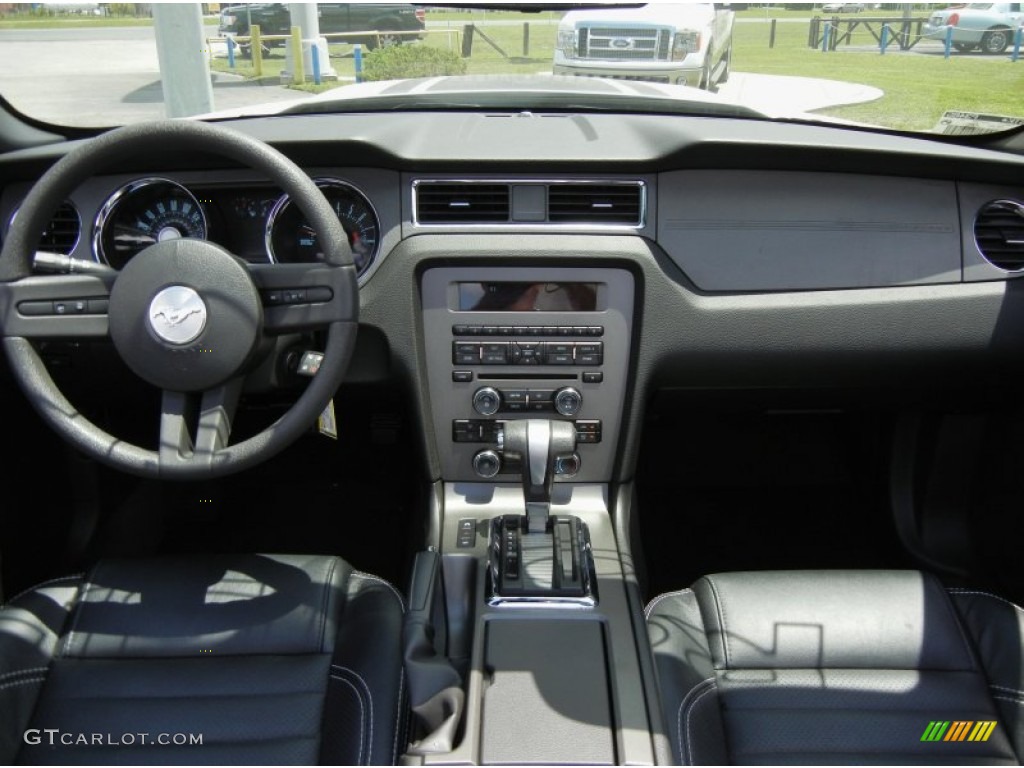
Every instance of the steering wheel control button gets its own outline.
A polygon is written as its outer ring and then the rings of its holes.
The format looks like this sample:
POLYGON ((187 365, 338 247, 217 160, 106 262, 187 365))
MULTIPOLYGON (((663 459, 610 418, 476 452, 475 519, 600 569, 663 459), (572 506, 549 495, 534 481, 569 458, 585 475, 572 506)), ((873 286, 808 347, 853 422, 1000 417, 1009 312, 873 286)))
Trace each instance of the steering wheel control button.
POLYGON ((189 344, 200 336, 207 323, 208 311, 206 304, 195 290, 187 286, 176 285, 165 288, 155 295, 149 306, 148 317, 151 329, 160 339, 171 344, 180 345, 189 344))
POLYGON ((119 354, 136 374, 156 387, 173 392, 207 391, 244 372, 262 336, 264 308, 245 263, 219 246, 206 241, 184 238, 161 241, 141 251, 124 266, 111 291, 109 310, 110 335, 119 354))
POLYGON ((500 393, 495 389, 491 387, 482 387, 475 392, 472 399, 472 406, 477 413, 483 416, 490 416, 495 414, 499 411, 502 402, 500 393))

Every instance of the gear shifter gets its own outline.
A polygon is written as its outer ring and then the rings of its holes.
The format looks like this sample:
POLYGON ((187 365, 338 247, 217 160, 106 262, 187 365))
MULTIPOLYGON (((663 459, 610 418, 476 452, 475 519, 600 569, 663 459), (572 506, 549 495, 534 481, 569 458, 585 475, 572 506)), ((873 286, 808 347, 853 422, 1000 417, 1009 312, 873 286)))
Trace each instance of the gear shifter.
POLYGON ((491 550, 494 587, 493 603, 569 599, 591 604, 595 602, 591 584, 592 563, 586 526, 575 516, 551 516, 551 497, 555 475, 573 475, 579 468, 579 456, 575 453, 576 439, 575 424, 567 421, 530 419, 504 422, 500 442, 506 462, 519 465, 525 504, 525 515, 506 515, 493 520, 491 550))
POLYGON ((503 448, 507 458, 520 461, 522 482, 526 507, 529 533, 547 533, 554 476, 562 464, 574 458, 576 438, 575 428, 572 422, 531 419, 507 422, 503 429, 503 448))

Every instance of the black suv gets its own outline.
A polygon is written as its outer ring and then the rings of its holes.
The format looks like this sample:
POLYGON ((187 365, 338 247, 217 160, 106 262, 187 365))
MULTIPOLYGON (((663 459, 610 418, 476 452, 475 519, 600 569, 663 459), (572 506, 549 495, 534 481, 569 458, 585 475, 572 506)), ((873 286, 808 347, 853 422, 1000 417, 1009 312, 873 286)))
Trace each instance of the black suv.
MULTIPOLYGON (((379 45, 390 45, 419 38, 423 35, 393 34, 400 32, 422 32, 425 26, 424 10, 409 4, 319 3, 318 8, 321 34, 360 32, 368 32, 367 37, 345 37, 344 42, 364 44, 371 49, 379 45)), ((251 25, 259 25, 262 35, 282 35, 290 33, 291 24, 288 5, 280 3, 260 3, 228 6, 222 10, 218 32, 222 35, 248 36, 251 25)))

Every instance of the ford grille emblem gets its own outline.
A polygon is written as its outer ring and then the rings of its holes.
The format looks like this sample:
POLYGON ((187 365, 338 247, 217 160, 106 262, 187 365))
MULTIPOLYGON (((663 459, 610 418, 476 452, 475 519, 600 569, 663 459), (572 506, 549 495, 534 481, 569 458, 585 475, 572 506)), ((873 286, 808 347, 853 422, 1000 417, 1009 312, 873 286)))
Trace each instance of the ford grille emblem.
POLYGON ((611 41, 611 46, 617 49, 628 49, 632 47, 632 40, 625 38, 616 38, 611 41))

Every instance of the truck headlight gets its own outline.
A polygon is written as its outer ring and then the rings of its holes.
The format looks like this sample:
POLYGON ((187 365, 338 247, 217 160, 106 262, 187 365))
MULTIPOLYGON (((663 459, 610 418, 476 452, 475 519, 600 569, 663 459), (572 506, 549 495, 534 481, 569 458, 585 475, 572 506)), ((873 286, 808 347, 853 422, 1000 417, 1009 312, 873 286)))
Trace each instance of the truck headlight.
POLYGON ((672 61, 678 61, 684 59, 688 54, 700 51, 701 37, 700 32, 696 31, 683 31, 675 33, 672 50, 672 61))
POLYGON ((559 29, 557 35, 557 48, 567 57, 573 58, 577 56, 577 36, 574 29, 559 29))

